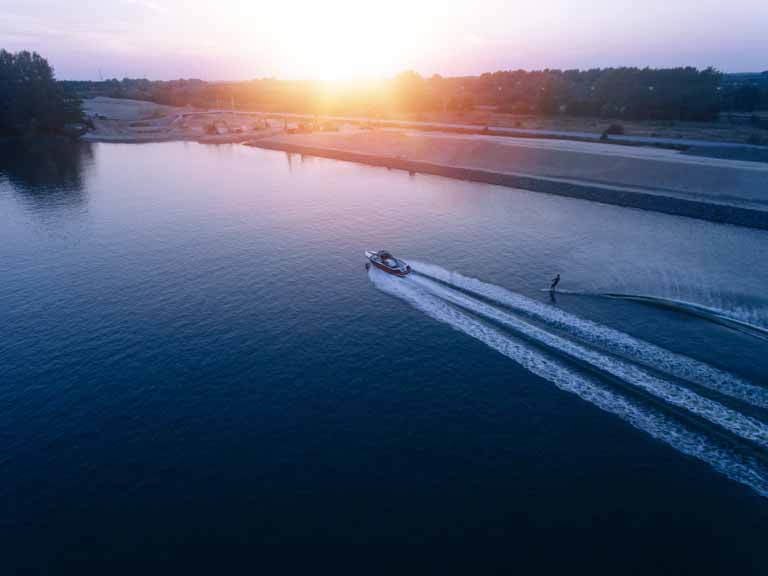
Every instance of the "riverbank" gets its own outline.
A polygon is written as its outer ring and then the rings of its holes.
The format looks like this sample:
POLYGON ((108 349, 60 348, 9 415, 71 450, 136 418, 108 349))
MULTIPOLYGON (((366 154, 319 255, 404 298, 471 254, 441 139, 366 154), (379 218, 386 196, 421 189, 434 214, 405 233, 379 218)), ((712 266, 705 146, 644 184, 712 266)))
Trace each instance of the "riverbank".
POLYGON ((84 136, 83 140, 93 142, 128 143, 141 143, 185 140, 206 143, 233 143, 244 142, 260 135, 272 135, 282 130, 282 123, 263 118, 259 113, 245 114, 224 111, 213 113, 203 109, 168 106, 144 101, 99 97, 84 101, 84 112, 93 123, 94 129, 84 136))
POLYGON ((628 148, 604 145, 557 141, 523 141, 516 139, 385 130, 358 130, 338 133, 286 134, 252 140, 248 145, 294 153, 304 154, 511 187, 744 226, 768 229, 768 166, 760 163, 718 159, 702 159, 667 150, 628 148))
POLYGON ((149 102, 102 98, 87 101, 84 108, 96 128, 82 139, 93 142, 141 143, 184 140, 205 143, 244 143, 254 146, 494 184, 746 226, 768 229, 768 156, 768 150, 744 145, 689 142, 684 151, 648 145, 593 141, 577 134, 566 140, 554 136, 498 134, 475 127, 463 126, 402 125, 390 122, 374 128, 353 118, 322 123, 329 131, 310 131, 321 124, 315 121, 309 129, 301 129, 305 116, 285 114, 279 117, 265 113, 172 107, 149 102))
POLYGON ((473 110, 458 112, 445 111, 420 113, 389 119, 406 124, 420 123, 440 126, 453 125, 469 125, 494 129, 511 133, 515 132, 543 136, 579 136, 591 139, 598 138, 613 125, 620 125, 625 134, 615 134, 611 138, 625 141, 664 142, 683 144, 688 141, 733 144, 747 144, 751 138, 768 136, 765 130, 745 121, 728 120, 728 115, 724 115, 720 120, 698 122, 688 121, 641 121, 613 118, 603 118, 561 115, 540 115, 504 113, 489 107, 476 106, 473 110))
POLYGON ((713 130, 705 131, 699 123, 682 123, 674 133, 650 131, 657 123, 631 123, 625 133, 607 134, 605 121, 563 117, 553 118, 530 118, 525 122, 510 120, 509 115, 468 114, 410 118, 373 119, 357 116, 322 116, 307 114, 168 106, 147 101, 101 97, 84 100, 84 110, 94 129, 85 136, 85 140, 111 142, 142 142, 180 140, 208 142, 238 142, 284 130, 299 130, 302 125, 312 129, 321 126, 338 128, 409 130, 466 136, 471 135, 501 137, 515 139, 607 144, 619 147, 653 148, 682 151, 692 155, 764 162, 768 163, 768 146, 749 144, 743 134, 719 123, 705 124, 713 130))

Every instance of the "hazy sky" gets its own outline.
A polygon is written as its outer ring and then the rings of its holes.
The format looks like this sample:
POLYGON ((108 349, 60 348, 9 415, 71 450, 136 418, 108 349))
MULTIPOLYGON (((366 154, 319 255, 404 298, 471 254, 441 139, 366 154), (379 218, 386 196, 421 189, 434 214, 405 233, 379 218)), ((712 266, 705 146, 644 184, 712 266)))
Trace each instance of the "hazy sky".
POLYGON ((582 68, 624 65, 643 66, 711 65, 725 71, 756 71, 768 69, 768 0, 499 0, 313 0, 219 0, 208 2, 200 0, 0 0, 0 46, 13 51, 24 49, 36 50, 49 59, 61 79, 94 79, 112 77, 239 79, 273 76, 283 78, 337 78, 390 75, 408 68, 427 74, 459 75, 514 68, 582 68))

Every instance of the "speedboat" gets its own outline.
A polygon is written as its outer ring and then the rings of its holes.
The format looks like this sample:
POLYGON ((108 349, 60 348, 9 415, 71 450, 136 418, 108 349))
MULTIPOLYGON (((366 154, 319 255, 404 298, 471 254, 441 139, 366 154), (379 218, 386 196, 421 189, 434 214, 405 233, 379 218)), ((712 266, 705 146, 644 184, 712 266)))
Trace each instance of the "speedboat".
POLYGON ((371 251, 367 250, 365 254, 372 264, 378 268, 386 272, 400 277, 404 277, 411 272, 411 267, 405 262, 394 257, 388 252, 384 250, 376 251, 371 251))

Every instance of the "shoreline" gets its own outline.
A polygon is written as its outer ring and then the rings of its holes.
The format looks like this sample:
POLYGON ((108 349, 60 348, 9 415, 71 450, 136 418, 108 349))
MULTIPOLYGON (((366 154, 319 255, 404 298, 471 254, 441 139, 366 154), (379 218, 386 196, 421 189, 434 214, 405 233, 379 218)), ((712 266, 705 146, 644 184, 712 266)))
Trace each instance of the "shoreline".
POLYGON ((768 230, 768 210, 702 200, 697 200, 659 193, 654 193, 623 186, 572 181, 558 178, 472 168, 418 160, 325 147, 309 146, 281 141, 265 140, 249 140, 245 145, 259 148, 326 158, 437 176, 520 189, 537 192, 693 218, 718 223, 768 230))
POLYGON ((760 229, 768 229, 768 147, 684 140, 673 142, 634 136, 619 136, 600 141, 591 133, 530 130, 502 127, 391 120, 378 120, 375 127, 357 117, 310 117, 304 115, 172 107, 148 102, 99 97, 88 101, 85 108, 96 129, 79 139, 84 142, 129 144, 182 141, 206 144, 239 144, 496 185, 760 229))
MULTIPOLYGON (((629 122, 631 133, 617 134, 603 133, 598 127, 598 119, 533 117, 510 126, 505 117, 473 117, 416 119, 408 118, 373 118, 360 116, 316 114, 259 110, 215 109, 171 106, 148 101, 100 97, 85 100, 84 111, 96 127, 83 137, 90 141, 138 142, 175 140, 215 141, 219 138, 228 142, 240 134, 245 141, 249 137, 259 137, 262 130, 290 124, 294 126, 324 122, 339 126, 353 126, 359 129, 377 129, 428 132, 467 136, 479 136, 537 141, 563 141, 609 145, 619 148, 639 148, 677 151, 698 156, 737 158, 768 163, 768 147, 739 141, 727 133, 715 135, 693 125, 677 127, 675 137, 661 132, 647 133, 648 126, 629 122), (208 125, 215 125, 215 132, 207 132, 208 125), (540 126, 545 119, 553 126, 540 126), (577 120, 582 126, 570 126, 577 120)), ((604 124, 610 120, 600 119, 604 124)))
POLYGON ((235 135, 222 135, 202 136, 190 135, 186 137, 180 137, 175 135, 166 137, 153 135, 129 137, 95 135, 91 137, 83 137, 77 140, 84 143, 135 144, 161 143, 176 142, 194 142, 202 144, 230 144, 245 143, 256 140, 252 135, 239 134, 235 135))

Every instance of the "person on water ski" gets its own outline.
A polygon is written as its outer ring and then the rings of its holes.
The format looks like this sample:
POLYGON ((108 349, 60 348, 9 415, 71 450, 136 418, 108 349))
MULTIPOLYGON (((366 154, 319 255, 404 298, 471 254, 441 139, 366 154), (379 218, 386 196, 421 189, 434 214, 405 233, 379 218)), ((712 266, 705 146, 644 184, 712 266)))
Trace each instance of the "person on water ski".
POLYGON ((555 291, 555 290, 558 285, 560 281, 560 274, 558 273, 554 279, 553 279, 551 284, 550 291, 555 291))

